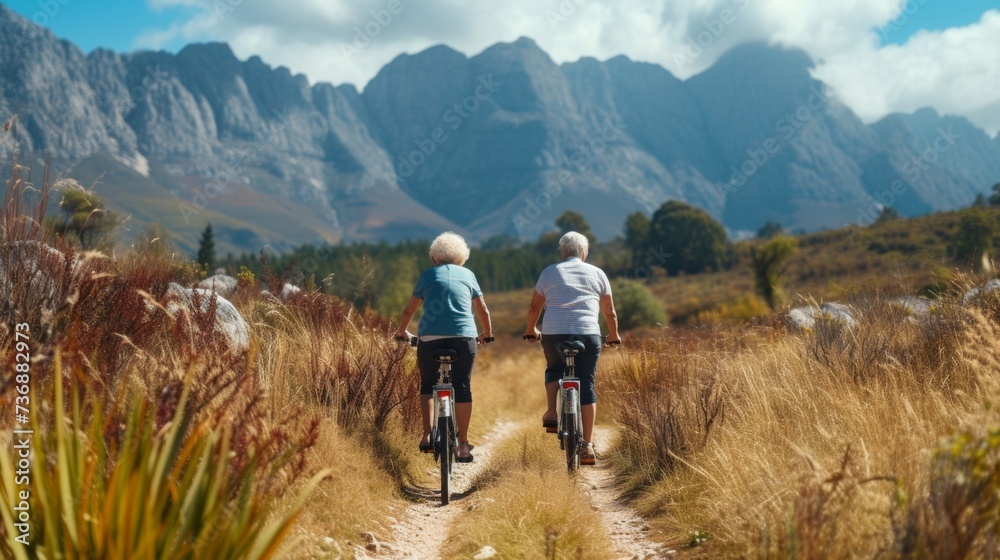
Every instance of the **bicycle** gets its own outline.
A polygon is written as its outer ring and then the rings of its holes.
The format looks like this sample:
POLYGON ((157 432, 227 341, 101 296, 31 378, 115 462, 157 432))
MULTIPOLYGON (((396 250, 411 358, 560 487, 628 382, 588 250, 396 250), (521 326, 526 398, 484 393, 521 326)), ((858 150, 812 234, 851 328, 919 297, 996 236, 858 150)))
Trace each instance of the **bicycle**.
MULTIPOLYGON (((563 378, 559 380, 559 389, 557 395, 557 404, 558 418, 555 432, 560 444, 560 449, 565 452, 568 472, 573 474, 580 466, 580 454, 587 444, 583 436, 582 415, 580 400, 580 379, 575 376, 575 356, 584 351, 585 347, 583 342, 576 340, 569 340, 560 343, 556 349, 564 356, 565 364, 563 378)), ((620 344, 620 340, 608 343, 606 335, 601 341, 608 346, 620 344)), ((540 339, 534 336, 523 335, 523 339, 534 342, 540 339)))
MULTIPOLYGON (((450 483, 452 476, 453 464, 457 461, 458 433, 453 412, 455 408, 454 389, 451 383, 451 366, 459 358, 458 350, 441 348, 432 352, 432 358, 439 364, 438 375, 438 383, 433 386, 432 391, 433 402, 430 440, 434 460, 440 462, 441 486, 441 505, 448 505, 450 498, 450 483)), ((396 341, 407 342, 413 347, 418 346, 419 338, 415 336, 408 338, 404 337, 396 337, 396 341)), ((484 342, 491 342, 495 339, 489 336, 484 342)))

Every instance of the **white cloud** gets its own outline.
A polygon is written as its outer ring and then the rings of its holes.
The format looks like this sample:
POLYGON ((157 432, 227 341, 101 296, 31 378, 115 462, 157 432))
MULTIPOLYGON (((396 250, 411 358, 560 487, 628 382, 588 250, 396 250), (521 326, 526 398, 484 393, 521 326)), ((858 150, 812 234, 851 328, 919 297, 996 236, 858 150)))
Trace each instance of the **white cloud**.
MULTIPOLYGON (((557 62, 572 61, 586 55, 604 59, 623 53, 633 59, 659 63, 683 79, 706 68, 724 51, 747 40, 766 40, 803 48, 818 61, 816 76, 832 85, 863 119, 871 121, 891 112, 933 106, 942 112, 965 115, 994 134, 1000 127, 1000 32, 1000 13, 990 11, 976 24, 940 32, 920 32, 903 45, 880 46, 877 29, 903 16, 906 0, 564 0, 516 0, 471 3, 461 0, 290 0, 276 4, 241 0, 148 0, 157 9, 178 5, 203 7, 199 15, 172 28, 143 33, 136 46, 156 49, 175 41, 221 40, 229 42, 240 58, 259 54, 265 61, 307 74, 312 81, 350 82, 361 88, 380 68, 402 52, 415 53, 441 42, 471 56, 497 42, 530 36, 557 62)), ((919 9, 927 0, 911 0, 908 9, 919 9)))

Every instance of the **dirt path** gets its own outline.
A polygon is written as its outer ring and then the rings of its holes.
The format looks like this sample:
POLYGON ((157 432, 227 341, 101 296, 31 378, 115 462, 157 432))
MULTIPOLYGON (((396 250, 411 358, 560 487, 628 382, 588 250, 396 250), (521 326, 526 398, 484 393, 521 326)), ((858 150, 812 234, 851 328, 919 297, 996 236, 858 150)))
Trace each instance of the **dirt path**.
MULTIPOLYGON (((618 558, 629 559, 668 558, 677 553, 662 545, 649 540, 649 526, 635 511, 620 500, 614 484, 613 474, 608 466, 599 461, 597 467, 583 467, 579 472, 579 480, 586 490, 593 506, 601 515, 614 544, 618 558)), ((598 454, 610 448, 613 430, 603 427, 595 427, 594 442, 598 454)))
MULTIPOLYGON (((413 493, 418 497, 418 502, 408 507, 403 519, 398 520, 392 524, 393 538, 385 553, 378 555, 379 558, 406 558, 433 559, 440 558, 440 552, 452 524, 461 511, 467 508, 466 499, 470 490, 469 486, 481 470, 487 466, 496 444, 514 432, 518 424, 514 422, 501 422, 477 443, 473 452, 474 462, 470 464, 456 464, 451 485, 451 497, 449 506, 440 505, 440 486, 414 489, 413 493)), ((437 463, 428 460, 428 471, 438 472, 437 463)))

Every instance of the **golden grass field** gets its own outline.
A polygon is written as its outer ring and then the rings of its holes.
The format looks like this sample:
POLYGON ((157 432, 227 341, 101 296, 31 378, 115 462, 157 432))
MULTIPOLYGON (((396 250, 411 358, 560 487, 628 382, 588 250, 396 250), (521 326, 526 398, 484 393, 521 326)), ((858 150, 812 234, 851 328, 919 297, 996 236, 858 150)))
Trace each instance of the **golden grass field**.
MULTIPOLYGON (((0 461, 0 549, 5 558, 348 558, 365 547, 364 531, 391 539, 391 519, 406 515, 414 488, 433 486, 426 457, 415 452, 419 432, 413 352, 392 340, 393 320, 354 308, 333 297, 307 289, 283 301, 260 292, 281 293, 281 278, 266 269, 261 278, 245 278, 230 300, 249 326, 249 348, 233 353, 218 328, 216 301, 175 316, 166 312, 167 284, 190 276, 190 263, 140 246, 108 256, 61 245, 39 266, 42 235, 8 199, 0 249, 9 295, 0 334, 7 366, 0 382, 0 410, 12 411, 19 395, 17 323, 28 324, 32 422, 31 545, 15 542, 19 490, 10 452, 0 461)), ((819 234, 803 243, 787 274, 787 293, 850 302, 857 316, 856 327, 821 317, 813 328, 795 332, 753 298, 745 271, 652 280, 650 289, 681 322, 630 335, 625 347, 602 357, 599 372, 600 420, 618 432, 613 448, 599 451, 615 470, 622 498, 649 520, 655 539, 691 558, 985 558, 1000 555, 1000 415, 995 404, 1000 388, 1000 303, 997 291, 965 304, 960 294, 985 279, 934 270, 944 264, 940 243, 911 257, 851 260, 836 248, 868 235, 867 247, 893 236, 923 242, 890 223, 881 230, 819 234), (926 315, 913 315, 887 299, 934 283, 940 296, 926 315), (850 274, 820 270, 823 263, 833 268, 855 263, 850 274)), ((503 421, 515 426, 476 479, 473 496, 448 531, 443 557, 465 559, 488 543, 506 558, 608 558, 609 532, 536 424, 543 408, 541 349, 508 335, 480 351, 474 381, 473 443, 503 421)), ((529 291, 486 295, 499 333, 520 333, 529 291)), ((0 414, 0 441, 11 450, 14 415, 0 414)), ((920 236, 949 228, 948 216, 925 218, 920 236)))

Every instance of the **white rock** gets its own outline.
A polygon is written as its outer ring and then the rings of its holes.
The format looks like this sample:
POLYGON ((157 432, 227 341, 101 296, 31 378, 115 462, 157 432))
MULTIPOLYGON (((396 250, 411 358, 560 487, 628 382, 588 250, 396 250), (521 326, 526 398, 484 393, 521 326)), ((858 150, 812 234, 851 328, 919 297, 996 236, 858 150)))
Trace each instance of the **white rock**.
POLYGON ((850 327, 856 326, 857 322, 854 317, 852 309, 843 304, 832 302, 828 302, 820 306, 821 317, 841 322, 850 327))
POLYGON ((495 557, 497 555, 497 551, 493 547, 486 545, 481 549, 473 556, 473 560, 483 560, 495 557))
POLYGON ((786 318, 786 323, 793 329, 801 332, 814 330, 818 321, 825 321, 836 322, 853 328, 857 323, 852 309, 846 305, 833 302, 823 304, 818 307, 808 306, 798 307, 790 310, 786 318))
MULTIPOLYGON (((174 319, 181 319, 184 314, 190 315, 194 309, 196 298, 201 312, 207 312, 211 305, 212 298, 216 298, 216 306, 214 332, 222 336, 226 341, 230 353, 237 354, 245 352, 249 347, 249 328, 246 322, 232 303, 212 291, 200 288, 188 289, 171 282, 161 304, 174 319)), ((196 325, 191 324, 193 329, 196 325)))
POLYGON ((214 291, 219 295, 223 297, 230 297, 236 291, 238 284, 237 279, 225 274, 217 274, 200 281, 197 285, 198 288, 214 291))
POLYGON ((982 286, 978 286, 967 291, 963 298, 963 304, 967 304, 978 298, 982 294, 992 292, 996 290, 1000 290, 1000 279, 991 279, 982 286))
POLYGON ((289 283, 285 283, 283 287, 280 295, 280 299, 285 302, 292 296, 297 293, 301 292, 301 288, 300 288, 289 283))
POLYGON ((901 296, 890 299, 890 304, 897 306, 905 310, 908 315, 915 316, 922 316, 930 314, 932 302, 924 298, 913 296, 901 296))
POLYGON ((787 318, 787 323, 795 330, 803 331, 815 328, 816 312, 816 308, 809 306, 795 308, 789 311, 787 318))

